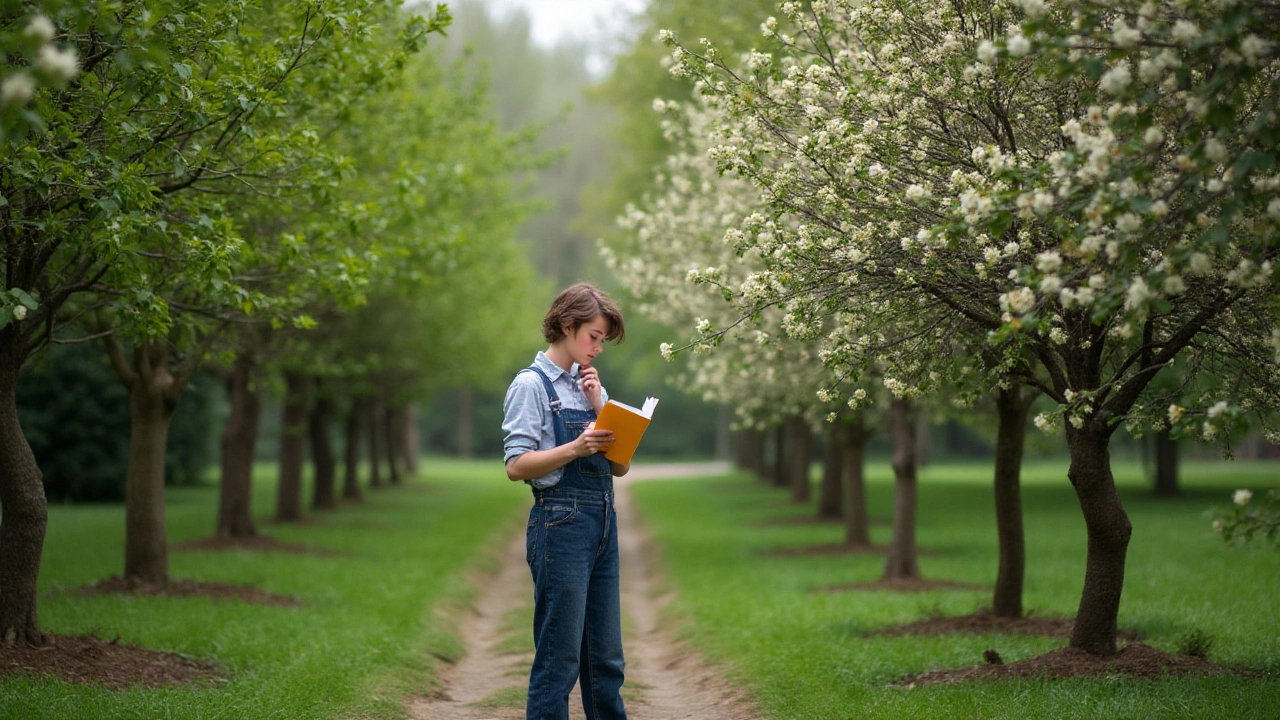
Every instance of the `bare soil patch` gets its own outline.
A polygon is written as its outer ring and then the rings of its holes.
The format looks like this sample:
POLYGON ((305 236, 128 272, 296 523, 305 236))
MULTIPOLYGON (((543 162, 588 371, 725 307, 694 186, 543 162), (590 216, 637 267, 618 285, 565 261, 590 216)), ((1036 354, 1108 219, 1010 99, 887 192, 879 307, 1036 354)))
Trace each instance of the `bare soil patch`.
POLYGON ((943 580, 913 579, 897 579, 889 580, 881 579, 875 581, 844 584, 820 588, 818 592, 836 592, 870 590, 876 590, 907 593, 915 593, 940 590, 991 591, 988 586, 977 584, 943 580))
POLYGON ((73 591, 82 595, 109 594, 125 594, 149 596, 188 597, 205 597, 287 607, 300 607, 304 604, 295 598, 273 594, 251 585, 237 585, 219 582, 208 582, 189 579, 175 580, 165 583, 150 582, 113 576, 104 580, 77 588, 73 591))
POLYGON ((153 688, 192 682, 214 682, 224 680, 225 676, 213 663, 171 653, 162 652, 106 640, 93 636, 64 636, 46 633, 49 643, 41 647, 24 644, 0 645, 0 675, 19 674, 52 675, 70 683, 102 685, 113 690, 124 690, 137 685, 153 688))
POLYGON ((1107 657, 1095 656, 1076 648, 1063 648, 1035 657, 1007 664, 989 664, 967 668, 934 671, 904 678, 899 684, 910 686, 930 684, 1025 678, 1060 679, 1070 677, 1094 677, 1123 676, 1130 678, 1159 679, 1168 676, 1209 676, 1230 673, 1253 676, 1252 671, 1221 666, 1199 658, 1173 655, 1135 641, 1125 646, 1115 655, 1107 657))
POLYGON ((328 557, 338 557, 346 554, 338 551, 279 540, 271 536, 259 535, 251 537, 238 537, 216 536, 177 543, 171 547, 177 551, 257 551, 299 554, 310 554, 328 557))
MULTIPOLYGON (((1010 634, 1039 637, 1069 637, 1075 622, 1069 617, 1037 617, 1030 613, 1020 618, 1009 618, 999 617, 989 612, 979 612, 970 615, 930 618, 906 624, 887 627, 867 633, 868 636, 922 636, 952 634, 1010 634)), ((1118 637, 1127 641, 1138 640, 1138 634, 1131 630, 1119 630, 1118 637)))
POLYGON ((795 557, 841 555, 866 555, 883 556, 889 547, 883 545, 859 546, 837 543, 768 550, 760 553, 763 557, 795 557))

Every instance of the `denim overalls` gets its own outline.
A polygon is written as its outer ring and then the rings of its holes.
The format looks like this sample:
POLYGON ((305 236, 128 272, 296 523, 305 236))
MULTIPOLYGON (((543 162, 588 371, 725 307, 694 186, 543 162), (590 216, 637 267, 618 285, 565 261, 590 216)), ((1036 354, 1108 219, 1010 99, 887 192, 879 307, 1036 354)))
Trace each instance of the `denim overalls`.
MULTIPOLYGON (((618 543, 611 467, 602 452, 569 462, 558 485, 534 492, 535 502, 529 515, 526 539, 526 554, 535 586, 534 637, 536 649, 528 687, 526 720, 568 720, 568 696, 579 677, 584 710, 587 720, 625 720, 626 714, 619 691, 625 678, 621 636, 618 543)), ((550 400, 557 447, 575 440, 595 418, 594 411, 563 408, 548 376, 535 366, 528 368, 540 376, 550 400)))

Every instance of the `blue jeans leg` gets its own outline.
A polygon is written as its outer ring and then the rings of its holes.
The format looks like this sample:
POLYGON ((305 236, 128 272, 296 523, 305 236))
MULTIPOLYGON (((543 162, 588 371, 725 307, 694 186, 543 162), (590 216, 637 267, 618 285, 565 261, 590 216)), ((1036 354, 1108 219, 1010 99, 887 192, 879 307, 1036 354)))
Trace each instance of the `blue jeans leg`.
POLYGON ((527 720, 568 720, 568 695, 581 674, 584 705, 589 720, 625 720, 625 712, 618 692, 622 683, 622 659, 620 629, 616 530, 610 509, 602 505, 580 505, 571 499, 547 500, 546 504, 532 508, 527 536, 527 553, 535 588, 534 636, 535 656, 530 676, 526 713, 527 720))
POLYGON ((590 577, 581 650, 580 681, 583 707, 587 720, 625 720, 626 714, 620 692, 624 679, 624 659, 622 645, 620 607, 620 578, 617 541, 616 518, 612 508, 605 509, 607 527, 590 577))

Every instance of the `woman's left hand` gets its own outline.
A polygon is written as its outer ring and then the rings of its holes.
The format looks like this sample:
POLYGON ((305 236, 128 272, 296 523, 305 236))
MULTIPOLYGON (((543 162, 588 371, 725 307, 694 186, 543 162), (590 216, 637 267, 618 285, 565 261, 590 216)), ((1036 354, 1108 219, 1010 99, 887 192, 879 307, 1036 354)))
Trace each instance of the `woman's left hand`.
POLYGON ((598 375, 598 371, 594 367, 588 366, 580 366, 581 386, 584 393, 594 409, 598 412, 603 408, 603 403, 601 385, 598 375))

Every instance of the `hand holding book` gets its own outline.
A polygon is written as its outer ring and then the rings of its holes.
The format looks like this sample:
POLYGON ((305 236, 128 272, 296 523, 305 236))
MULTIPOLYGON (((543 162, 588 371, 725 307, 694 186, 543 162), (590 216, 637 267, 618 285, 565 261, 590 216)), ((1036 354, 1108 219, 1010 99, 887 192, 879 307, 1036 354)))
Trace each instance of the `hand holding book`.
POLYGON ((604 405, 593 427, 599 430, 611 430, 614 434, 614 442, 605 453, 605 457, 612 462, 622 465, 629 465, 650 420, 659 399, 648 397, 640 409, 611 399, 604 405))

